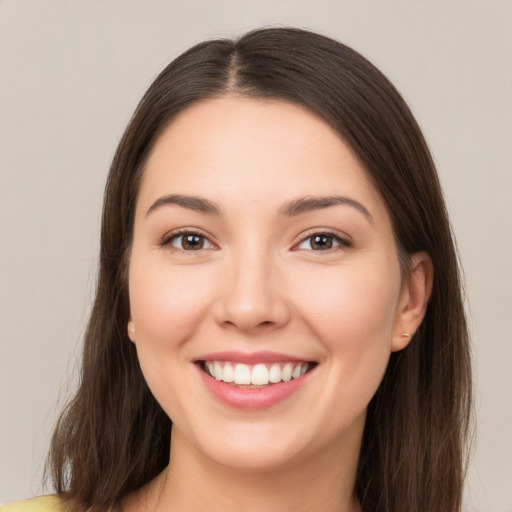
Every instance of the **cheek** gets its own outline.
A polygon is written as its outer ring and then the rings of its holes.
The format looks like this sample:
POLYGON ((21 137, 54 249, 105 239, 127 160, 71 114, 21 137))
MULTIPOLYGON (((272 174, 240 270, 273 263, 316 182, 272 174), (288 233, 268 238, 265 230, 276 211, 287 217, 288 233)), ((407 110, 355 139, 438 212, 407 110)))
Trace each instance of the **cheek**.
POLYGON ((369 266, 360 269, 354 268, 337 269, 330 275, 304 276, 305 292, 302 292, 302 310, 310 331, 322 343, 326 358, 325 370, 329 377, 317 404, 319 410, 330 411, 323 421, 325 435, 334 437, 356 417, 362 415, 381 382, 389 360, 393 329, 400 288, 400 274, 391 269, 386 273, 380 270, 373 272, 369 266))
POLYGON ((335 400, 340 388, 350 390, 351 395, 343 398, 365 404, 370 400, 379 384, 389 359, 400 288, 400 276, 399 267, 364 265, 339 268, 327 272, 309 276, 303 273, 305 287, 302 293, 302 311, 310 329, 320 341, 329 357, 332 374, 336 376, 336 387, 331 398, 335 400))
POLYGON ((390 338, 395 318, 400 286, 399 273, 390 268, 391 272, 377 271, 373 272, 368 268, 355 268, 351 267, 309 276, 303 273, 303 290, 296 293, 302 295, 303 310, 311 312, 307 316, 327 335, 329 339, 338 337, 344 333, 354 335, 352 340, 343 337, 345 342, 357 344, 374 335, 386 336, 390 338))
POLYGON ((183 375, 183 364, 187 362, 187 343, 194 335, 204 316, 209 310, 208 303, 211 296, 211 290, 205 288, 204 282, 209 282, 206 276, 191 266, 176 269, 168 265, 153 261, 149 258, 132 259, 129 275, 129 289, 131 316, 135 326, 135 341, 139 362, 146 381, 153 394, 162 407, 174 421, 184 418, 182 398, 185 389, 189 397, 192 389, 187 381, 187 375, 183 375))
POLYGON ((131 315, 135 325, 137 338, 144 342, 165 347, 181 344, 192 334, 197 326, 199 319, 206 310, 210 299, 211 291, 205 284, 211 282, 207 275, 200 273, 192 266, 184 266, 177 269, 169 265, 160 265, 150 262, 140 261, 130 267, 129 288, 131 315))

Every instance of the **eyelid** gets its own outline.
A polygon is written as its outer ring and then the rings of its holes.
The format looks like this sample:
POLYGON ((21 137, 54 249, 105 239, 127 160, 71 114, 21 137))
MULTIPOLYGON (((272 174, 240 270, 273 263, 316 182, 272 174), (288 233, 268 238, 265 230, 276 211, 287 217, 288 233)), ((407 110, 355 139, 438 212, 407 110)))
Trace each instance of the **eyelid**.
MULTIPOLYGON (((321 251, 314 251, 315 252, 330 252, 337 249, 338 247, 347 248, 352 247, 353 243, 349 236, 336 230, 331 229, 313 228, 301 234, 299 239, 292 245, 291 249, 292 251, 301 250, 308 250, 312 251, 314 249, 300 249, 299 245, 315 235, 320 235, 329 236, 335 239, 337 243, 335 247, 321 251)), ((162 237, 158 245, 162 247, 171 246, 172 241, 184 235, 197 235, 204 238, 212 246, 205 249, 218 249, 219 247, 212 239, 212 237, 199 228, 191 228, 181 228, 168 232, 164 235, 162 237)), ((174 249, 179 250, 179 248, 173 247, 174 249)), ((193 251, 185 251, 189 252, 193 251)))
MULTIPOLYGON (((185 249, 180 249, 171 245, 172 241, 182 236, 187 235, 197 235, 203 238, 209 242, 212 246, 205 249, 218 249, 218 245, 213 241, 211 236, 210 236, 200 229, 196 228, 181 228, 168 232, 164 235, 163 235, 158 245, 161 247, 171 247, 176 250, 183 250, 185 249)), ((192 251, 185 251, 188 252, 194 252, 192 251)))
POLYGON ((340 248, 348 248, 352 247, 353 243, 349 236, 341 232, 334 230, 330 229, 314 228, 305 233, 301 234, 299 240, 293 244, 291 250, 297 251, 298 250, 306 250, 314 252, 331 252, 340 248), (338 244, 334 247, 323 251, 315 251, 312 249, 300 249, 298 246, 315 235, 320 235, 329 236, 335 239, 338 244))

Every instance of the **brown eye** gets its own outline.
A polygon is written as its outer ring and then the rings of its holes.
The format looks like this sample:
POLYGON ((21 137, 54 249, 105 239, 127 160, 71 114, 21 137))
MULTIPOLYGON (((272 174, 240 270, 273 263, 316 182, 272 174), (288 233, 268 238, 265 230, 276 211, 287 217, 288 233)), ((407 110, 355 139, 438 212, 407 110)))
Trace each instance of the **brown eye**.
POLYGON ((304 239, 296 248, 303 250, 325 251, 341 246, 348 247, 352 244, 346 240, 336 235, 328 233, 316 233, 304 239))
POLYGON ((310 245, 313 250, 323 250, 332 248, 334 241, 332 236, 328 235, 316 235, 311 237, 310 245))
POLYGON ((196 233, 189 232, 185 233, 176 234, 171 237, 167 243, 173 247, 177 249, 188 251, 195 251, 203 249, 208 249, 213 247, 213 244, 204 236, 200 234, 196 233))

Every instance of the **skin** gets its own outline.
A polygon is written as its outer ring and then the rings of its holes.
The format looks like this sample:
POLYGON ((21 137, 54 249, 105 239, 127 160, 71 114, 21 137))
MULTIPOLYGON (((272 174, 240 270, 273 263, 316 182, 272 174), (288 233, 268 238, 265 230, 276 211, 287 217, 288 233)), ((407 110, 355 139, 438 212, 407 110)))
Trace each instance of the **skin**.
POLYGON ((401 335, 414 333, 424 316, 432 281, 432 266, 426 253, 412 255, 411 275, 403 281, 389 215, 385 204, 352 151, 330 126, 306 109, 277 99, 266 101, 229 96, 200 102, 181 113, 165 130, 154 147, 143 176, 136 207, 133 247, 129 267, 130 320, 128 334, 136 345, 141 367, 154 396, 173 421, 171 462, 164 474, 124 502, 124 510, 209 511, 359 511, 353 489, 367 405, 380 383, 391 352, 404 348, 410 339, 401 335), (255 411, 236 409, 216 400, 205 386, 194 361, 202 354, 234 350, 249 353, 260 351, 280 352, 319 363, 302 387, 285 400, 269 408, 255 411), (339 196, 353 201, 310 209, 291 215, 282 211, 291 202, 310 197, 339 196), (203 198, 216 205, 218 215, 160 200, 170 194, 203 198), (179 236, 182 230, 201 234, 202 250, 188 250, 179 236), (328 233, 326 250, 311 244, 311 235, 328 233))

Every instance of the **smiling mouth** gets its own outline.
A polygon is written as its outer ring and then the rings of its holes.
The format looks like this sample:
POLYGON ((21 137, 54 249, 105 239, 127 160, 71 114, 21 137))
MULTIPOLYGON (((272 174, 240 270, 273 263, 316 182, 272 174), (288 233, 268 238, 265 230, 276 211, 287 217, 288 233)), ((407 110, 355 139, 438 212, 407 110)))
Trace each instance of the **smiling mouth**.
POLYGON ((318 364, 315 362, 288 362, 260 363, 252 365, 241 363, 237 363, 226 361, 200 361, 199 366, 205 373, 217 381, 226 383, 236 387, 256 389, 294 380, 301 377, 313 369, 318 364))

